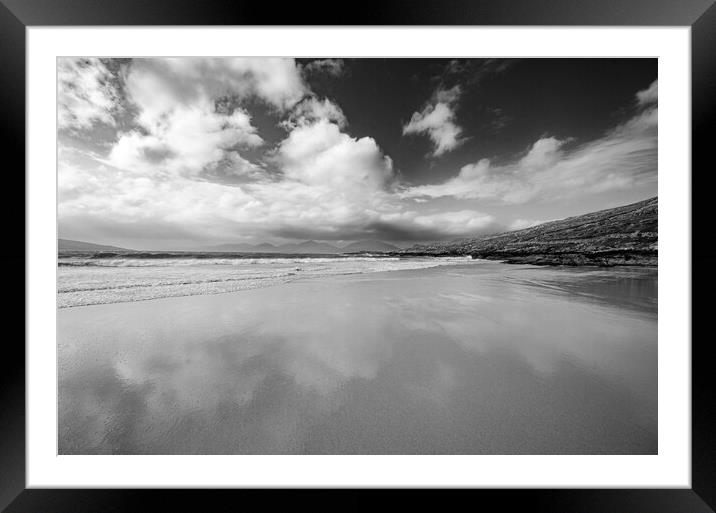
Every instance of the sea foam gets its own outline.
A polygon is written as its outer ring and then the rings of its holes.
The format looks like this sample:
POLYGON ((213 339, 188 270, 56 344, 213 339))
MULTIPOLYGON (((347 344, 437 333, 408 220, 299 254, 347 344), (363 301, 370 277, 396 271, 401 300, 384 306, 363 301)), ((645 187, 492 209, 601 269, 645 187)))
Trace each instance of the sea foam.
POLYGON ((144 258, 133 256, 116 256, 109 258, 97 258, 90 255, 62 257, 58 260, 58 308, 87 305, 145 300, 158 298, 221 293, 266 287, 303 279, 313 279, 327 276, 428 268, 439 266, 472 263, 471 257, 433 257, 411 258, 372 256, 368 255, 341 257, 292 257, 286 256, 261 258, 240 256, 208 258, 203 255, 199 258, 185 257, 144 258))

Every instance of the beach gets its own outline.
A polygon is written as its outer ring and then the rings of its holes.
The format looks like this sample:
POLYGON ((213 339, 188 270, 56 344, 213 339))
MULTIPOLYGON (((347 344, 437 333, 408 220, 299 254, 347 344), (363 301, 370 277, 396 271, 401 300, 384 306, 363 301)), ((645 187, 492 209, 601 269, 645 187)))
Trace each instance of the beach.
POLYGON ((485 262, 455 263, 448 265, 348 274, 322 274, 247 290, 69 307, 58 309, 59 454, 657 454, 657 272, 655 268, 558 268, 485 262))
POLYGON ((417 269, 471 262, 470 256, 444 257, 394 257, 363 255, 344 256, 340 255, 274 255, 203 253, 165 253, 86 254, 79 256, 60 255, 57 282, 59 308, 87 305, 126 302, 160 298, 223 293, 268 287, 305 279, 395 270, 417 269))

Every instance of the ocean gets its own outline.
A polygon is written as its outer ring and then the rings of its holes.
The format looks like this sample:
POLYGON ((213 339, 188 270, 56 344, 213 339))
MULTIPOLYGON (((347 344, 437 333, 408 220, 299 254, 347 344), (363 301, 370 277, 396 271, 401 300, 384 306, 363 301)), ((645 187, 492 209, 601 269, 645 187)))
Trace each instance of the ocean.
POLYGON ((470 257, 395 257, 366 254, 360 256, 232 253, 160 252, 130 253, 89 253, 75 252, 62 254, 58 257, 57 288, 59 308, 86 305, 145 300, 159 298, 224 293, 266 287, 303 279, 334 275, 343 275, 373 272, 428 268, 438 266, 460 264, 472 261, 470 257))

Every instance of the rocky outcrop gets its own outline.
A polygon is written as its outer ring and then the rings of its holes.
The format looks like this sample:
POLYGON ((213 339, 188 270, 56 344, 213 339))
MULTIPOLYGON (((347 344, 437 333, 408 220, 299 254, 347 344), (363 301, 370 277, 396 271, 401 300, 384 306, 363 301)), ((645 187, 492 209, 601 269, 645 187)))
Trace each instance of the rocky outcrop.
POLYGON ((526 263, 540 265, 594 265, 603 266, 624 265, 657 266, 658 220, 658 197, 629 205, 546 223, 526 229, 478 238, 416 246, 403 251, 403 254, 420 255, 470 255, 474 258, 502 260, 511 263, 526 263))

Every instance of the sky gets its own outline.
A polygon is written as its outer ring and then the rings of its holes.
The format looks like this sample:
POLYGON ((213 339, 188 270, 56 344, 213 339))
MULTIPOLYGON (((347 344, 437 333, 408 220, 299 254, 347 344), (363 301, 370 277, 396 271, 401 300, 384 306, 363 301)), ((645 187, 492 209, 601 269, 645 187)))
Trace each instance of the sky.
POLYGON ((421 242, 455 239, 524 228, 547 221, 639 201, 657 195, 657 59, 388 59, 180 58, 125 59, 61 58, 58 63, 58 227, 59 237, 137 249, 193 249, 227 243, 295 242, 313 239, 340 245, 352 240, 375 239, 406 246, 421 242))

